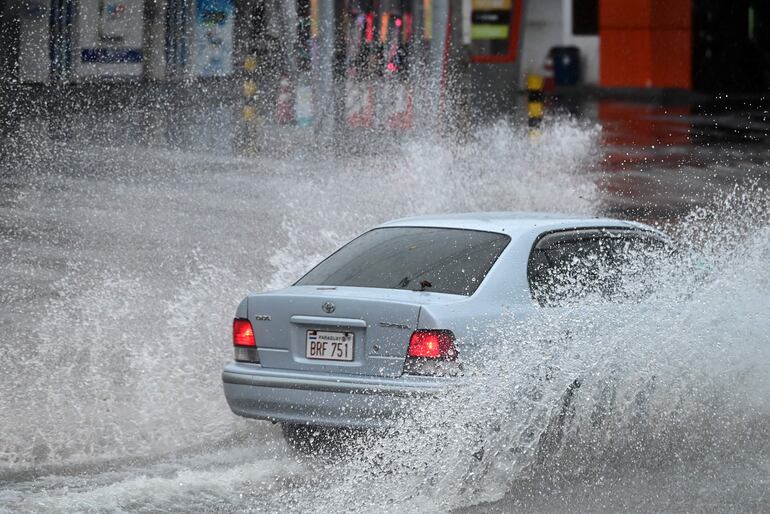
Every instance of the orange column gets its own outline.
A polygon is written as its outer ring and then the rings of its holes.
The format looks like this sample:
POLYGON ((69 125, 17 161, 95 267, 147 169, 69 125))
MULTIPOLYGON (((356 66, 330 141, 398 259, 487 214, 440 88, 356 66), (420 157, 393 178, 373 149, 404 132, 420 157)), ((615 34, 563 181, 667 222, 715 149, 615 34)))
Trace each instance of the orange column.
POLYGON ((691 66, 692 60, 691 37, 692 0, 600 0, 600 60, 601 64, 600 79, 601 85, 609 87, 642 87, 691 88, 691 66))

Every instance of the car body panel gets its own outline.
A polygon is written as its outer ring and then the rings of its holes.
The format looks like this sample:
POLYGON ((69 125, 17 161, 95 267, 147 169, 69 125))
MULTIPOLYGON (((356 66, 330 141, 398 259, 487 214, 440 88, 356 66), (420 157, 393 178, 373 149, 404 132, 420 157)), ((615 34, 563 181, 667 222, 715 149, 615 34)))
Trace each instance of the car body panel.
POLYGON ((527 269, 530 252, 540 236, 556 231, 594 228, 607 229, 638 229, 664 236, 646 225, 619 220, 522 213, 475 213, 410 218, 388 222, 378 227, 435 227, 506 233, 511 239, 474 293, 468 296, 399 289, 319 286, 293 286, 277 291, 249 295, 239 306, 235 316, 250 319, 254 328, 261 364, 231 363, 224 370, 225 395, 234 413, 244 416, 285 422, 341 426, 373 426, 389 423, 408 412, 408 404, 402 399, 435 394, 454 382, 443 377, 417 377, 403 373, 410 335, 417 329, 452 330, 460 356, 471 356, 477 346, 488 344, 478 335, 505 315, 524 320, 540 307, 530 292, 527 269), (308 328, 354 331, 357 355, 352 362, 314 361, 304 358, 304 334, 308 328), (326 303, 334 303, 333 313, 323 311, 326 303))
POLYGON ((222 373, 225 396, 232 411, 241 416, 274 421, 355 428, 375 428, 395 423, 408 412, 415 399, 440 393, 453 384, 455 380, 445 377, 430 377, 408 376, 395 378, 391 377, 371 377, 266 369, 258 364, 233 362, 227 365, 222 373))
POLYGON ((247 305, 247 317, 252 323, 262 365, 267 368, 288 369, 315 372, 327 372, 384 376, 401 376, 411 333, 417 329, 421 309, 424 304, 454 303, 463 298, 456 295, 412 291, 346 287, 301 286, 249 297, 247 305), (353 333, 354 349, 352 361, 326 361, 305 358, 305 339, 308 330, 327 330, 353 333), (331 314, 323 310, 325 305, 331 305, 335 308, 331 314))

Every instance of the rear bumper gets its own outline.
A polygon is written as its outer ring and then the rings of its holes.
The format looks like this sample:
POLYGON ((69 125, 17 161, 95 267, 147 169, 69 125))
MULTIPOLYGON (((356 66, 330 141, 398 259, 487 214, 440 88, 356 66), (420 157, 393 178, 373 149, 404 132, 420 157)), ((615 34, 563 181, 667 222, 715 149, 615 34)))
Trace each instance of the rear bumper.
POLYGON ((403 376, 394 378, 322 374, 263 368, 257 364, 233 362, 226 365, 222 375, 225 397, 232 411, 241 416, 272 421, 355 428, 376 428, 390 425, 407 413, 414 404, 414 399, 439 394, 453 383, 453 379, 440 377, 403 376))

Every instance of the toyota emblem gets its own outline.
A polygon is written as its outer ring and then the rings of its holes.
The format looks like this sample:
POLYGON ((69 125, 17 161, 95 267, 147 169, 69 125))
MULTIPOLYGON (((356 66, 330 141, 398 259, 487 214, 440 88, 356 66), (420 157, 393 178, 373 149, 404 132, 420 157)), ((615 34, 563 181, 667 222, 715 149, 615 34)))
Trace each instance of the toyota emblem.
POLYGON ((322 306, 323 311, 329 314, 333 313, 335 310, 335 305, 331 302, 325 302, 322 306))

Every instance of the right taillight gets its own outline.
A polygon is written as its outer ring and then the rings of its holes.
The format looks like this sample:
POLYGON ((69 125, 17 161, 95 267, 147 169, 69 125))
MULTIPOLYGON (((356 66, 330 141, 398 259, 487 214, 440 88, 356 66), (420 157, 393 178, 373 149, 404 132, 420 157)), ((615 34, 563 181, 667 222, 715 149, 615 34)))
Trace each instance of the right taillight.
POLYGON ((417 330, 411 335, 408 353, 409 357, 434 359, 443 358, 451 360, 455 358, 457 353, 454 345, 455 339, 453 333, 447 330, 417 330))
POLYGON ((253 328, 249 320, 237 318, 233 320, 233 335, 234 355, 235 361, 251 362, 258 363, 259 360, 253 328))
POLYGON ((458 353, 455 344, 454 334, 448 330, 417 330, 411 336, 404 369, 406 373, 424 375, 454 375, 461 369, 457 361, 458 353))

